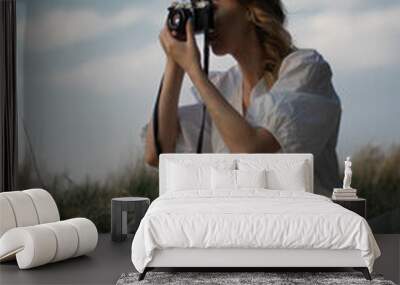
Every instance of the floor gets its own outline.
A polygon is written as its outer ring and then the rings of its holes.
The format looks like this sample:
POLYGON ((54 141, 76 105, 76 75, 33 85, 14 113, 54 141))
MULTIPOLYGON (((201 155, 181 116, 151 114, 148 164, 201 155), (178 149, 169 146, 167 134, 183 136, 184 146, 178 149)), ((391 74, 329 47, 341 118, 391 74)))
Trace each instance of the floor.
MULTIPOLYGON (((44 266, 28 270, 19 270, 15 262, 9 262, 0 265, 0 285, 17 284, 115 284, 121 274, 125 272, 135 271, 130 260, 130 253, 131 239, 118 243, 112 242, 109 234, 101 234, 99 237, 99 243, 97 249, 89 255, 44 266)), ((376 235, 376 239, 382 252, 382 257, 377 260, 375 264, 375 272, 384 274, 385 278, 393 281, 398 284, 400 281, 400 235, 376 235)))
POLYGON ((374 235, 381 251, 381 257, 376 260, 374 267, 375 271, 384 275, 386 279, 391 280, 397 284, 400 284, 400 234, 390 234, 386 235, 374 235))
POLYGON ((135 271, 130 259, 131 239, 126 241, 117 243, 111 241, 111 234, 100 234, 98 245, 95 251, 87 256, 83 256, 27 270, 19 270, 15 262, 11 262, 0 264, 0 285, 17 284, 115 284, 122 273, 135 271))

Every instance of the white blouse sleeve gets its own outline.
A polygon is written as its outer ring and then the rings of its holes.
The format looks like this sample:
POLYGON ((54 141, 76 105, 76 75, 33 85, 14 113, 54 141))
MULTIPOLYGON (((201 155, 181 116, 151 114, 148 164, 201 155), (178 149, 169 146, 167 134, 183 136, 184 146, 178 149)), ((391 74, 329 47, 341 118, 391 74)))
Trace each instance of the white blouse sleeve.
POLYGON ((334 135, 340 120, 341 110, 340 100, 336 94, 331 82, 332 73, 329 65, 321 56, 314 53, 300 58, 293 58, 291 62, 288 60, 284 69, 278 80, 267 94, 257 97, 253 105, 255 109, 251 112, 251 118, 250 122, 252 125, 262 127, 268 130, 276 139, 280 144, 282 153, 312 153, 317 156, 323 149, 330 138, 334 135))

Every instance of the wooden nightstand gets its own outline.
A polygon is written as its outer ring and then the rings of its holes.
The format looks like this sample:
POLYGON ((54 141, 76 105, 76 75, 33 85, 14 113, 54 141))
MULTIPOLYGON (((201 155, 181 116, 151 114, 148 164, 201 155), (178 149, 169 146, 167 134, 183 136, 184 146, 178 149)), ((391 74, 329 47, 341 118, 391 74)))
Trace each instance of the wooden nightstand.
POLYGON ((356 213, 365 218, 366 218, 366 199, 362 198, 358 198, 356 199, 343 200, 345 199, 340 200, 336 199, 332 199, 333 202, 338 204, 356 213))

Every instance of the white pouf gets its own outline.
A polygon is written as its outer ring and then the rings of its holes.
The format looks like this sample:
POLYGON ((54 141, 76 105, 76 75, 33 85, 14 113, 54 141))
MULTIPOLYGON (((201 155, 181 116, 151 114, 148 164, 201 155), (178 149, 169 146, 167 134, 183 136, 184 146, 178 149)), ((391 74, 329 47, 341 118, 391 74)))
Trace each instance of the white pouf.
POLYGON ((7 199, 11 206, 13 212, 13 216, 15 220, 17 227, 31 226, 39 223, 37 214, 32 200, 29 195, 21 191, 13 191, 11 192, 2 192, 1 195, 7 199))
POLYGON ((23 191, 4 192, 0 193, 0 262, 16 258, 18 265, 20 269, 26 269, 86 254, 95 249, 98 241, 98 233, 95 225, 89 220, 85 218, 75 218, 63 221, 59 221, 59 213, 55 202, 51 195, 46 191, 42 189, 30 189, 23 191))
POLYGON ((10 203, 7 198, 3 197, 5 196, 0 195, 0 237, 6 232, 11 229, 17 227, 13 211, 10 203))
POLYGON ((32 200, 35 207, 38 218, 40 224, 48 223, 58 221, 60 220, 58 209, 56 204, 50 193, 42 189, 28 189, 21 192, 28 194, 32 200))

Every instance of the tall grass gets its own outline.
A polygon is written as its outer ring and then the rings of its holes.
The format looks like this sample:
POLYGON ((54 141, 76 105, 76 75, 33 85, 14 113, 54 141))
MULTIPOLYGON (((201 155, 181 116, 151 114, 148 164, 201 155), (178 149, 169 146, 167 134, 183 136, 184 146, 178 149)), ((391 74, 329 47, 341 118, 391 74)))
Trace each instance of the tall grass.
POLYGON ((358 189, 358 195, 367 199, 367 217, 374 232, 379 233, 400 233, 400 145, 394 145, 385 151, 380 147, 371 145, 367 145, 353 156, 353 163, 352 167, 353 171, 352 187, 358 189))
POLYGON ((110 232, 110 225, 111 199, 115 197, 134 196, 142 196, 147 197, 153 200, 158 196, 158 172, 145 166, 143 161, 139 160, 131 165, 127 165, 120 173, 114 174, 110 174, 104 182, 94 181, 87 177, 82 183, 74 183, 69 177, 67 173, 58 174, 45 178, 45 183, 40 181, 34 173, 32 165, 32 160, 25 159, 19 167, 18 180, 18 189, 25 189, 39 187, 44 188, 51 193, 57 204, 62 219, 66 219, 76 217, 85 217, 93 221, 100 232, 110 232))
MULTIPOLYGON (((59 209, 61 217, 65 219, 75 217, 86 217, 92 220, 101 232, 110 232, 110 206, 112 197, 129 196, 143 196, 148 197, 152 200, 158 196, 158 171, 145 166, 143 161, 139 160, 127 166, 117 173, 111 174, 102 182, 93 180, 88 177, 83 182, 75 183, 69 178, 68 173, 62 173, 51 176, 35 175, 35 168, 31 159, 25 159, 19 167, 18 180, 18 189, 24 189, 36 187, 41 187, 49 191, 55 199, 59 209), (43 181, 37 177, 41 177, 43 181)), ((358 188, 358 195, 367 199, 367 212, 369 223, 375 233, 400 233, 400 144, 385 151, 380 147, 368 145, 352 156, 353 172, 352 187, 358 188)))

